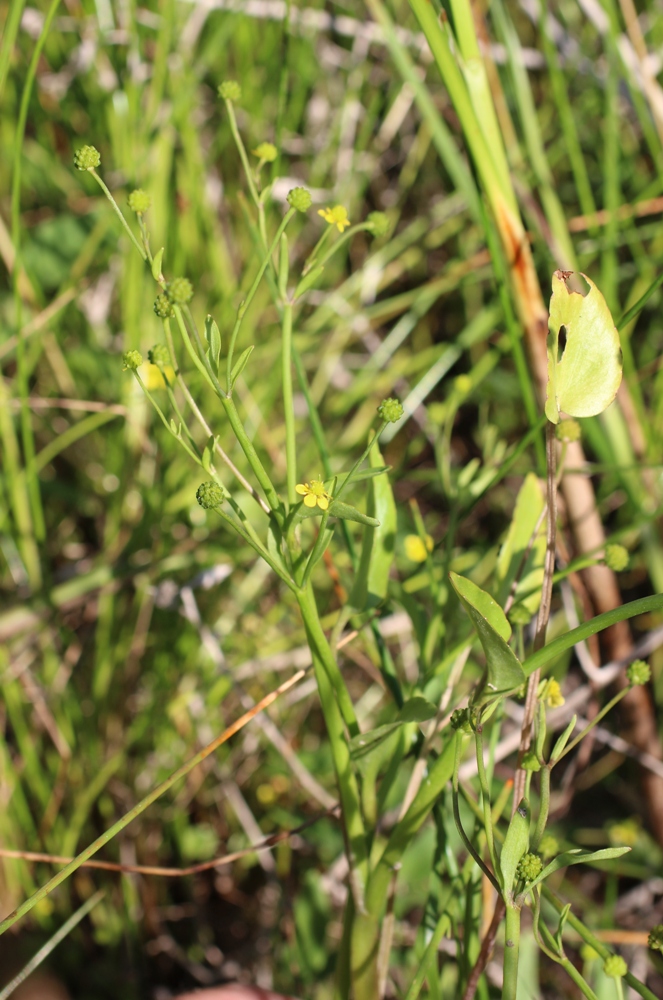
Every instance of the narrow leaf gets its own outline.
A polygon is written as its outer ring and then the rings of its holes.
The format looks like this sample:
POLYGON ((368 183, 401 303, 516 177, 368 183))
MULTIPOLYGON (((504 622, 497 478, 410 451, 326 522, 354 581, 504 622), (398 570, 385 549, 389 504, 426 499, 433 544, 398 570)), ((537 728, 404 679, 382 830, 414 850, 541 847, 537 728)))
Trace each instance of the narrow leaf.
POLYGON ((512 891, 518 863, 529 847, 530 809, 528 800, 523 798, 513 815, 509 824, 500 856, 500 867, 502 875, 504 891, 508 896, 512 891))
POLYGON ((354 521, 363 524, 375 527, 379 526, 380 522, 375 518, 365 514, 353 507, 340 501, 332 501, 329 506, 329 510, 330 514, 341 519, 354 521))
POLYGON ((205 470, 209 475, 214 475, 215 469, 212 461, 215 448, 215 437, 210 436, 203 451, 202 458, 202 463, 205 470))
POLYGON ((210 358, 215 371, 218 373, 218 369, 221 349, 221 338, 218 326, 212 316, 208 315, 205 320, 205 337, 209 346, 210 358))
POLYGON ((161 276, 163 256, 165 247, 162 247, 154 256, 151 267, 152 275, 155 281, 158 281, 161 276))
MULTIPOLYGON (((392 563, 394 558, 397 523, 396 507, 390 482, 388 476, 380 474, 378 478, 372 478, 369 483, 367 502, 367 516, 376 517, 380 523, 380 527, 367 527, 363 535, 361 557, 349 601, 350 606, 359 610, 379 605, 386 597, 392 563)), ((386 472, 381 453, 376 441, 369 452, 370 472, 386 472)))
POLYGON ((538 877, 527 886, 528 891, 559 869, 572 865, 596 861, 616 859, 631 851, 631 847, 613 847, 591 852, 585 852, 579 848, 570 850, 559 855, 542 870, 538 877))
POLYGON ((414 696, 405 702, 399 712, 398 716, 399 722, 413 722, 420 723, 429 720, 437 715, 437 709, 435 705, 427 699, 422 696, 414 696))
POLYGON ((232 388, 245 367, 254 349, 253 345, 244 350, 233 367, 230 380, 232 388))

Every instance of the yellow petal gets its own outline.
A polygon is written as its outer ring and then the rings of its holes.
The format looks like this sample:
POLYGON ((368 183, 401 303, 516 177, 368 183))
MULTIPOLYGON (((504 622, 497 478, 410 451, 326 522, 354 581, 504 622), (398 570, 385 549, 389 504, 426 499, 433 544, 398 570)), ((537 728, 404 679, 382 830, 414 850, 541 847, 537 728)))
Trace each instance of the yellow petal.
POLYGON ((297 484, 295 488, 296 492, 301 495, 306 495, 309 491, 309 486, 301 484, 297 484))
POLYGON ((307 493, 304 498, 304 505, 310 508, 316 507, 317 500, 316 495, 309 493, 307 493))
POLYGON ((324 511, 328 509, 329 503, 327 497, 323 496, 317 496, 317 503, 318 507, 324 511))

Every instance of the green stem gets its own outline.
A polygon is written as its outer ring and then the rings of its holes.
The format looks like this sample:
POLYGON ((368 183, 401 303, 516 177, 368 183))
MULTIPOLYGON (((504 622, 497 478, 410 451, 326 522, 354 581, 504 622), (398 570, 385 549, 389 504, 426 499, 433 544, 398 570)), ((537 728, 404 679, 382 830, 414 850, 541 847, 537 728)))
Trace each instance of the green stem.
POLYGON ((246 432, 231 396, 226 396, 221 401, 233 431, 259 483, 265 494, 268 503, 272 511, 276 513, 278 519, 282 521, 282 514, 281 503, 274 487, 251 441, 246 432))
POLYGON ((323 514, 320 521, 318 535, 315 542, 306 564, 301 584, 302 588, 306 588, 308 584, 312 570, 321 558, 326 547, 329 541, 326 536, 327 525, 329 517, 329 508, 323 514))
POLYGON ((540 927, 541 936, 548 946, 545 950, 566 972, 587 999, 588 1000, 599 1000, 599 998, 566 955, 562 954, 554 955, 548 949, 555 948, 555 941, 549 929, 541 922, 540 927))
POLYGON ((248 186, 252 199, 258 208, 260 208, 260 198, 254 181, 245 147, 238 128, 232 101, 224 97, 232 135, 238 150, 245 174, 248 186))
POLYGON ((551 784, 551 766, 546 764, 542 768, 540 774, 540 800, 538 817, 534 833, 531 838, 530 843, 530 849, 534 852, 536 852, 546 827, 549 813, 551 784))
POLYGON ((589 732, 624 698, 630 692, 630 686, 620 691, 607 703, 578 735, 568 744, 560 755, 553 763, 556 764, 561 760, 584 739, 589 732))
POLYGON ((297 481, 295 419, 292 380, 292 344, 293 308, 291 302, 286 302, 283 307, 282 326, 282 385, 284 414, 285 418, 287 487, 288 503, 291 508, 297 501, 297 496, 295 488, 297 481))
POLYGON ((477 766, 482 798, 483 820, 487 846, 493 869, 497 872, 497 858, 495 850, 490 793, 484 762, 483 743, 483 726, 478 724, 475 733, 477 766))
POLYGON ((355 462, 350 471, 345 478, 334 497, 337 501, 351 483, 355 474, 363 462, 368 456, 374 444, 376 444, 387 425, 383 420, 378 427, 376 432, 369 440, 363 452, 355 462))
POLYGON ((215 385, 207 369, 201 360, 192 343, 183 318, 182 312, 179 306, 174 306, 174 314, 187 351, 196 366, 216 395, 219 394, 215 385))
POLYGON ((467 850, 483 873, 490 881, 501 896, 502 890, 496 878, 487 866, 471 842, 464 829, 460 818, 458 792, 459 788, 459 770, 462 753, 463 734, 458 730, 455 735, 455 749, 452 792, 452 803, 454 820, 459 834, 467 850))
POLYGON ((88 171, 95 179, 105 194, 117 215, 123 227, 129 236, 144 261, 148 261, 147 253, 134 234, 109 189, 94 168, 90 168, 88 171))
POLYGON ((505 919, 505 942, 504 955, 502 1000, 516 1000, 517 992, 518 962, 519 958, 520 924, 521 911, 517 908, 507 904, 505 919))

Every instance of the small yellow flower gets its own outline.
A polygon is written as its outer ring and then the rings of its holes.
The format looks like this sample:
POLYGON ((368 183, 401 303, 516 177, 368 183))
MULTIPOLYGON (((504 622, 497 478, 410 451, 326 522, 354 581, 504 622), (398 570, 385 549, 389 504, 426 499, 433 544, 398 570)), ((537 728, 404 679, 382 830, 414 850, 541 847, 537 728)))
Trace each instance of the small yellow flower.
POLYGON ((425 561, 428 553, 432 552, 434 544, 433 538, 427 534, 425 543, 418 535, 410 534, 405 537, 404 542, 405 553, 407 558, 414 562, 420 563, 425 561))
POLYGON ((322 217, 328 224, 337 226, 338 231, 342 234, 346 227, 350 226, 350 221, 345 207, 341 205, 334 206, 336 207, 318 210, 318 215, 322 217))
POLYGON ((562 693, 560 685, 555 679, 550 679, 548 683, 547 689, 544 696, 548 707, 553 708, 561 707, 565 703, 565 699, 562 693))
POLYGON ((304 497, 304 505, 310 508, 318 507, 324 511, 328 509, 329 503, 333 498, 325 489, 324 484, 321 480, 313 480, 309 483, 301 484, 297 484, 295 488, 297 493, 304 497))

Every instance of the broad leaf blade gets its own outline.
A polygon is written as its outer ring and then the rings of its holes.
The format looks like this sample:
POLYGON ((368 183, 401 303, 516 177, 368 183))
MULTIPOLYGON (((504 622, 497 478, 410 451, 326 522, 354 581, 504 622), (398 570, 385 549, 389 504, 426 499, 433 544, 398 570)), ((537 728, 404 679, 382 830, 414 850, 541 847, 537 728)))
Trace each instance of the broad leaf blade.
POLYGON ((514 581, 518 576, 518 582, 515 593, 515 600, 525 606, 533 616, 536 612, 540 603, 546 545, 546 531, 545 518, 540 517, 546 504, 538 477, 530 472, 525 478, 518 495, 510 527, 498 557, 497 568, 498 587, 497 598, 499 604, 504 606, 514 581))

